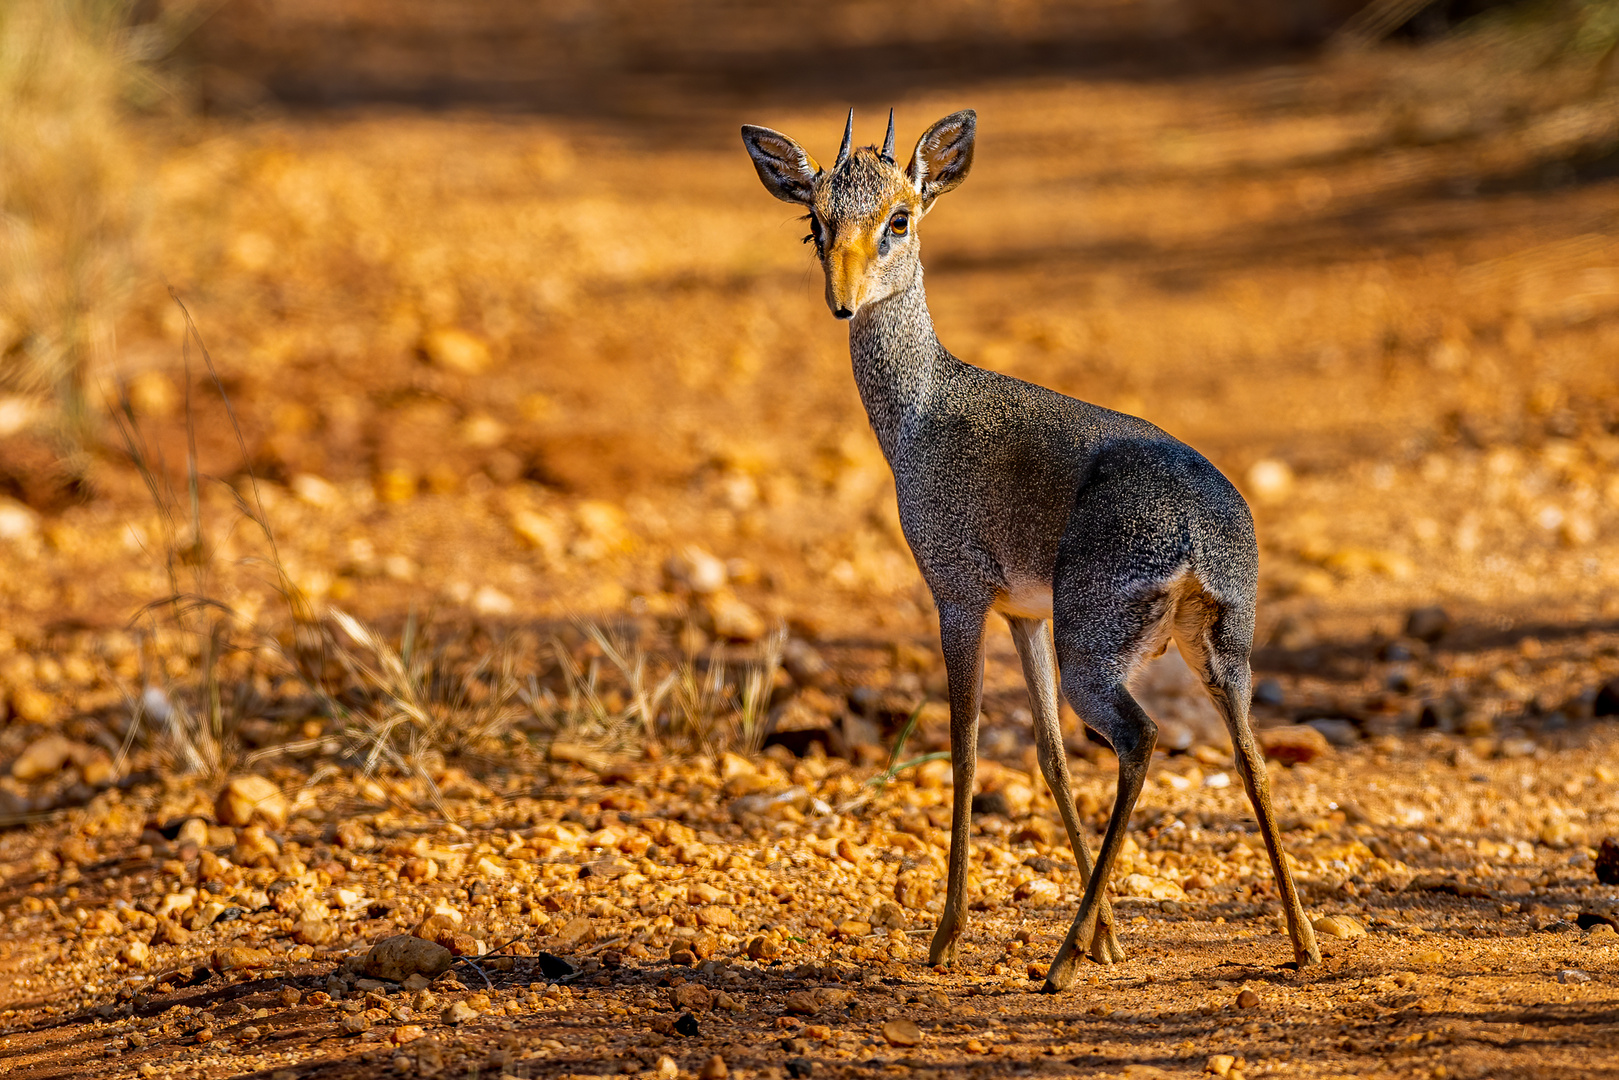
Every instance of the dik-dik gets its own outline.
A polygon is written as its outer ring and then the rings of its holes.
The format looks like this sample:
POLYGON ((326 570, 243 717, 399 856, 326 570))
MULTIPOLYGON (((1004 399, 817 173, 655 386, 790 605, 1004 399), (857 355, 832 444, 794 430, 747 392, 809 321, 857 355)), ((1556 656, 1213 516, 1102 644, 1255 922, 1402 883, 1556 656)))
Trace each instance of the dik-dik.
POLYGON ((1175 641, 1225 719, 1282 898, 1297 964, 1318 964, 1319 951, 1281 850, 1263 759, 1249 726, 1250 656, 1255 616, 1257 549, 1249 508, 1230 482, 1201 455, 1148 422, 961 362, 938 342, 924 292, 919 227, 940 197, 964 182, 973 160, 976 113, 965 109, 928 128, 903 166, 895 159, 892 111, 883 147, 851 147, 853 111, 832 167, 823 169, 795 140, 770 129, 745 125, 741 134, 765 188, 779 199, 808 209, 810 236, 825 274, 825 299, 835 318, 847 321, 854 375, 873 430, 894 475, 903 532, 936 602, 949 687, 954 790, 947 895, 929 955, 933 965, 953 962, 965 921, 967 865, 986 621, 993 610, 1009 621, 1032 701, 1038 757, 1087 884, 1077 915, 1046 976, 1047 993, 1069 987, 1083 952, 1102 964, 1123 960, 1105 893, 1155 746, 1157 728, 1126 689, 1131 670, 1175 641), (1081 719, 1111 745, 1118 757, 1117 795, 1094 867, 1074 804, 1057 709, 1058 672, 1064 694, 1081 719))

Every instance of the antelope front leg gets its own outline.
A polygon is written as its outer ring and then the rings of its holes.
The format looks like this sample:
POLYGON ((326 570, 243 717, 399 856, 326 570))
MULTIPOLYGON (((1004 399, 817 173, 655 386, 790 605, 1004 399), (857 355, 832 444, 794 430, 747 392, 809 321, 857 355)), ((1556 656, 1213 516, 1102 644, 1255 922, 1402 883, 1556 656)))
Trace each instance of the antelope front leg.
POLYGON ((930 965, 948 965, 955 960, 959 935, 965 927, 967 874, 970 839, 972 794, 975 773, 978 720, 981 698, 985 612, 940 606, 941 643, 948 676, 951 718, 952 789, 952 825, 944 909, 930 948, 930 965))

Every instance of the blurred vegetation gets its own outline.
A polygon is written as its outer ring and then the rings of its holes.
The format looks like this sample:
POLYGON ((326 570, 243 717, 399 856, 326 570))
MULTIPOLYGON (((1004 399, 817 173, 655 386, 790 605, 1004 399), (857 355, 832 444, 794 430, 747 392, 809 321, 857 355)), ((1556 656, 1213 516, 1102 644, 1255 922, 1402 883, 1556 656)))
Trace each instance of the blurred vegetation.
POLYGON ((122 120, 138 66, 129 46, 126 3, 116 0, 15 0, 0 8, 0 144, 7 149, 0 162, 0 387, 14 394, 45 397, 54 402, 61 433, 72 443, 82 438, 90 424, 87 392, 94 359, 110 349, 113 323, 129 284, 140 215, 137 199, 137 149, 122 120))
POLYGON ((160 73, 159 64, 213 6, 198 1, 141 6, 134 0, 9 0, 0 7, 0 192, 0 394, 12 396, 0 424, 0 437, 30 426, 47 432, 70 462, 81 456, 98 423, 91 404, 95 371, 113 352, 115 327, 140 263, 140 236, 144 221, 142 142, 129 120, 162 113, 182 102, 172 79, 160 73))

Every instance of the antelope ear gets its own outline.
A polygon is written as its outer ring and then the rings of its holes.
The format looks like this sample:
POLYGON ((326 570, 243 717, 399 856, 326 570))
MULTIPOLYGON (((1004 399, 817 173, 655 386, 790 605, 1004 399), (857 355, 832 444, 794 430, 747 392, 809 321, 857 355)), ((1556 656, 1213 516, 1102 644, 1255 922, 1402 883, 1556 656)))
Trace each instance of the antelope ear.
POLYGON ((811 156, 792 139, 771 129, 745 124, 741 130, 743 141, 764 186, 773 195, 782 201, 806 206, 812 204, 814 185, 822 170, 811 156))
POLYGON ((966 177, 972 164, 976 126, 976 112, 968 109, 950 115, 935 123, 920 139, 907 166, 906 173, 922 198, 924 213, 928 210, 935 199, 958 186, 966 177))

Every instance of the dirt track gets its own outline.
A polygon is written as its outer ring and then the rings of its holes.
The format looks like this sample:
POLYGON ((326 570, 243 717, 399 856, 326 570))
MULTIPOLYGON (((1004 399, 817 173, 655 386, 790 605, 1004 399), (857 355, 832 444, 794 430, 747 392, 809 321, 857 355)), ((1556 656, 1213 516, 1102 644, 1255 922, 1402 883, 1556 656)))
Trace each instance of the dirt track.
MULTIPOLYGON (((1130 959, 1053 1000, 1031 993, 1078 893, 1029 754, 1010 640, 995 631, 986 708, 987 785, 1006 797, 980 820, 978 907, 961 972, 921 967, 944 850, 934 775, 851 809, 875 766, 768 758, 758 768, 642 761, 615 768, 473 755, 438 776, 463 831, 422 816, 422 787, 309 778, 318 756, 271 769, 297 801, 272 854, 245 830, 164 835, 192 813, 213 819, 212 790, 149 777, 122 790, 91 774, 131 685, 190 671, 183 641, 138 651, 123 622, 170 586, 150 556, 166 535, 135 474, 107 454, 93 475, 99 498, 24 522, 0 552, 8 710, 0 761, 57 729, 85 753, 33 781, 0 781, 5 812, 29 823, 0 835, 6 927, 0 939, 0 1069, 16 1077, 271 1074, 433 1073, 429 1038, 450 1074, 560 1075, 702 1067, 717 1052, 735 1075, 916 1073, 1188 1075, 1226 1052, 1247 1076, 1615 1076, 1619 938, 1572 924, 1615 901, 1592 873, 1598 841, 1619 832, 1619 746, 1597 690, 1619 673, 1619 429, 1612 181, 1596 153, 1611 136, 1613 103, 1544 74, 1441 50, 1152 80, 1005 83, 898 103, 902 133, 964 104, 980 110, 976 171, 921 229, 940 338, 966 359, 1145 416, 1204 451, 1250 494, 1264 547, 1258 676, 1276 681, 1264 724, 1337 718, 1344 746, 1274 775, 1312 915, 1350 914, 1369 934, 1326 943, 1323 969, 1292 973, 1241 798, 1217 745, 1162 760, 1138 818, 1140 850, 1118 885, 1130 959), (474 942, 520 941, 527 953, 435 987, 431 1004, 382 986, 317 1003, 343 958, 419 923, 440 900, 474 942), (144 967, 118 955, 153 936, 166 897, 184 926, 213 894, 238 915, 155 944, 144 967), (1440 603, 1454 624, 1432 644, 1402 636, 1410 609, 1440 603), (208 976, 213 950, 235 940, 270 950, 242 972, 208 976), (535 950, 565 954, 583 970, 563 994, 533 970, 535 950), (679 978, 725 992, 737 1008, 670 1007, 679 978), (894 1016, 920 1024, 921 1046, 891 1047, 881 1027, 894 1016), (480 1019, 441 1024, 443 1009, 481 992, 480 1019), (759 933, 783 951, 776 965, 745 958, 759 933), (241 865, 203 883, 204 848, 241 865), (738 798, 804 788, 759 814, 738 798), (700 1035, 671 1027, 691 1010, 700 1035)), ((869 712, 883 737, 918 698, 940 693, 929 604, 896 532, 891 491, 848 375, 846 351, 790 214, 762 193, 733 134, 737 122, 767 123, 830 151, 837 109, 704 117, 687 138, 647 140, 624 122, 378 112, 224 123, 178 145, 155 139, 153 251, 219 361, 288 571, 307 597, 394 629, 414 607, 451 626, 516 632, 522 663, 573 612, 627 621, 664 654, 747 638, 778 618, 831 661, 832 675, 781 680, 799 715, 869 734, 844 714, 869 712), (668 558, 692 543, 725 561, 726 589, 703 598, 669 573, 668 558)), ((185 456, 175 309, 155 289, 119 334, 135 414, 172 471, 185 456)), ((220 594, 276 631, 276 595, 227 490, 209 488, 220 594)), ((333 738, 339 726, 266 675, 254 739, 333 738)), ((204 471, 240 482, 243 462, 219 409, 197 420, 204 471)), ((1088 815, 1109 805, 1108 758, 1076 732, 1071 742, 1088 815)), ((942 726, 927 712, 918 745, 938 748, 942 726)))

